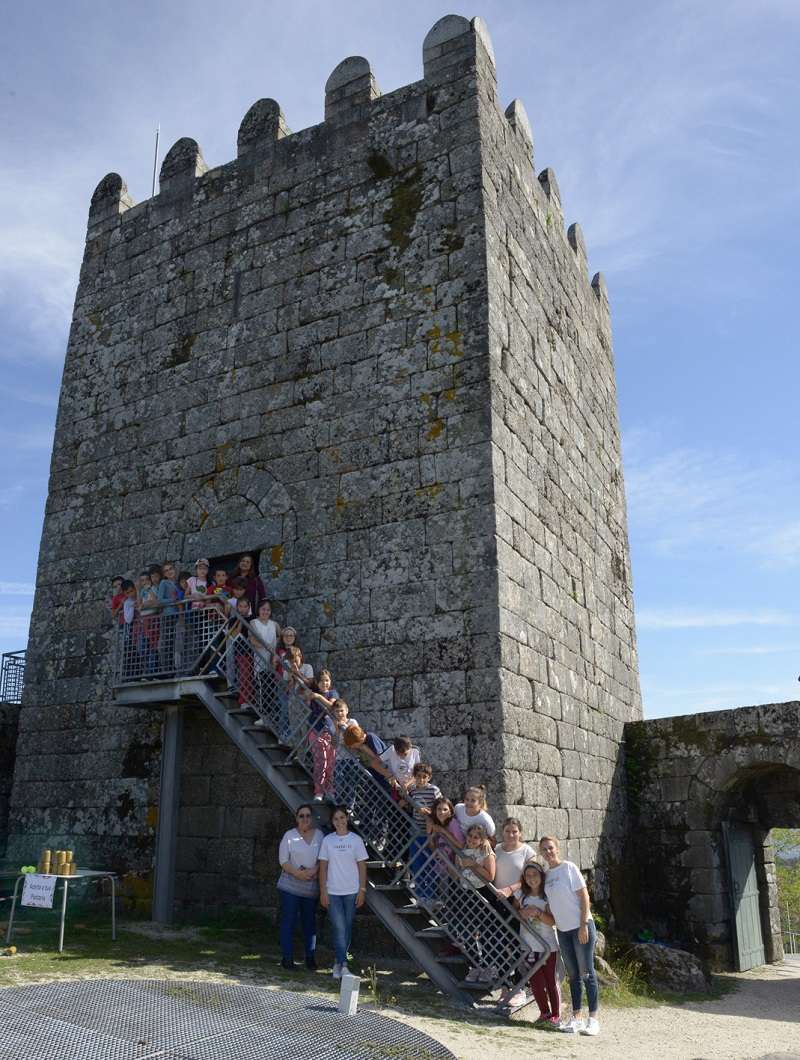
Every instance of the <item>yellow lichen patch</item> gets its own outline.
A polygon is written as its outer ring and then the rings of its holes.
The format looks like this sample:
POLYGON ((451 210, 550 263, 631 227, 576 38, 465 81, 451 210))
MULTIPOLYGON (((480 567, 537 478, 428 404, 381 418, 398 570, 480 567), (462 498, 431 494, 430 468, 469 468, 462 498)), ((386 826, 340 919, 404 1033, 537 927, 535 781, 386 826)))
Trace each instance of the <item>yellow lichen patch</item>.
POLYGON ((342 511, 347 507, 348 502, 339 494, 338 494, 335 501, 335 505, 337 510, 342 511))
POLYGON ((463 340, 463 334, 457 330, 452 330, 445 335, 445 340, 450 346, 450 355, 457 357, 464 357, 463 340))
POLYGON ((342 457, 339 448, 331 448, 328 452, 330 459, 335 462, 341 462, 342 457))
POLYGON ((445 400, 450 401, 454 401, 456 394, 456 389, 457 388, 453 387, 442 392, 442 396, 445 400))
POLYGON ((429 429, 426 434, 426 438, 431 441, 436 439, 441 434, 444 429, 444 420, 440 418, 433 419, 433 421, 429 429))
POLYGON ((329 601, 323 601, 322 607, 324 614, 329 618, 333 617, 334 611, 334 605, 329 601))
POLYGON ((153 805, 148 807, 146 818, 146 823, 148 827, 153 829, 157 826, 158 818, 158 807, 153 805))
POLYGON ((431 404, 431 396, 425 392, 420 395, 420 402, 428 408, 431 404))
POLYGON ((439 353, 441 348, 441 328, 437 325, 433 325, 426 334, 427 339, 431 342, 431 353, 439 353))
POLYGON ((427 497, 431 499, 435 498, 443 489, 443 485, 439 483, 435 483, 433 484, 417 488, 415 492, 417 497, 427 497))
POLYGON ((271 569, 273 577, 277 577, 283 569, 284 565, 284 548, 281 544, 271 547, 270 554, 270 559, 271 569))
POLYGON ((200 514, 199 522, 199 526, 201 529, 209 517, 209 512, 203 509, 200 514))

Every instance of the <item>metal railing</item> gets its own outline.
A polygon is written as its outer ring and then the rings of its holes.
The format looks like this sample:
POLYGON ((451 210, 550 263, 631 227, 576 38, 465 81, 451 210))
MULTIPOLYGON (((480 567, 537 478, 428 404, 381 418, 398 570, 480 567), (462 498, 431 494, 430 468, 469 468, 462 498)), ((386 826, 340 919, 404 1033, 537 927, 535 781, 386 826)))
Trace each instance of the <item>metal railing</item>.
POLYGON ((783 931, 782 936, 784 953, 790 955, 796 955, 800 954, 800 932, 788 931, 783 931))
POLYGON ((24 683, 26 656, 25 649, 13 652, 4 653, 0 659, 0 702, 20 704, 24 683))
POLYGON ((237 697, 242 709, 259 716, 254 725, 272 733, 279 744, 282 765, 300 767, 327 801, 347 807, 353 825, 388 876, 381 889, 410 892, 414 905, 427 915, 430 936, 449 939, 463 954, 487 991, 502 986, 521 986, 544 961, 551 950, 530 921, 522 921, 514 907, 488 884, 478 888, 455 863, 452 850, 444 840, 429 838, 383 777, 366 766, 338 740, 337 729, 326 706, 313 697, 307 681, 261 640, 249 621, 231 613, 224 603, 215 600, 198 608, 196 600, 187 600, 152 611, 116 628, 114 668, 116 685, 197 675, 212 675, 224 680, 229 694, 237 697), (530 955, 533 947, 541 956, 535 961, 530 955))

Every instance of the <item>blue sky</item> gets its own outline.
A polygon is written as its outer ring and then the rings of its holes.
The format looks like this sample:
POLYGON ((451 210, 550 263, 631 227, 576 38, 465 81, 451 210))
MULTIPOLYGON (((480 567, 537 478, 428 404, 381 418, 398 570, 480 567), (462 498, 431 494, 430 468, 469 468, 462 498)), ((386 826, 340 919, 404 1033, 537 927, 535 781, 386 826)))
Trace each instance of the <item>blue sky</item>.
MULTIPOLYGON (((612 302, 643 691, 647 717, 798 698, 800 665, 800 478, 798 432, 795 242, 800 211, 798 88, 800 5, 794 0, 660 0, 641 2, 502 0, 460 10, 486 19, 495 45, 501 101, 522 98, 534 129, 536 167, 556 169, 567 221, 581 221, 593 270, 605 272, 612 302)), ((241 3, 145 1, 124 9, 76 0, 64 5, 52 1, 8 10, 0 50, 0 337, 6 413, 0 426, 0 651, 25 646, 59 382, 91 191, 106 171, 120 171, 136 201, 149 196, 154 127, 160 121, 164 149, 184 134, 198 139, 211 166, 234 158, 237 126, 251 103, 265 95, 278 99, 293 130, 322 120, 324 81, 347 54, 366 54, 385 92, 421 77, 421 40, 436 18, 457 9, 437 2, 241 3)))

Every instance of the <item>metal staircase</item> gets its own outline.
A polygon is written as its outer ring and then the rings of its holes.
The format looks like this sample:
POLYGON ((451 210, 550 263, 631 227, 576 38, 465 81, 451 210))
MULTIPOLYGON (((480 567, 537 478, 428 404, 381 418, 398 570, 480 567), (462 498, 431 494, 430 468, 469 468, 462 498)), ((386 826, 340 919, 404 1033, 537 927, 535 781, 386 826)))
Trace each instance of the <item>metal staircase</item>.
MULTIPOLYGON (((227 618, 221 609, 208 607, 191 612, 182 604, 180 613, 166 622, 156 619, 134 628, 119 626, 115 637, 114 688, 116 701, 127 705, 160 706, 201 703, 289 810, 312 800, 314 762, 308 736, 311 723, 308 691, 303 680, 265 647, 245 620, 227 618)), ((393 798, 385 784, 343 747, 337 749, 334 775, 335 801, 350 807, 352 828, 361 835, 369 851, 367 905, 439 989, 465 1005, 503 986, 520 986, 545 959, 549 947, 542 941, 543 958, 531 965, 519 940, 520 921, 512 907, 500 901, 500 910, 466 879, 443 850, 421 843, 411 815, 393 798), (464 978, 468 965, 482 973, 477 983, 464 978)), ((319 826, 326 828, 327 806, 315 802, 319 826)), ((168 858, 169 838, 160 841, 159 854, 168 858)))

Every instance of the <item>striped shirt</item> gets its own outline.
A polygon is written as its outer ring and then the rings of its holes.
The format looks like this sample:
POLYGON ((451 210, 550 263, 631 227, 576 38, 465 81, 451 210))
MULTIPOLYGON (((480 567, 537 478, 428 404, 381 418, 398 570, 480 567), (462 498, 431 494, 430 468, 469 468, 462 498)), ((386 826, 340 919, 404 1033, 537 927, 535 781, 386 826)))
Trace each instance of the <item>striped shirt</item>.
POLYGON ((407 797, 413 807, 413 814, 415 822, 420 830, 425 832, 429 815, 421 812, 421 808, 430 809, 435 801, 443 795, 436 785, 430 783, 420 786, 414 783, 407 790, 407 797))

